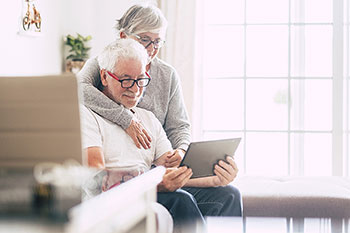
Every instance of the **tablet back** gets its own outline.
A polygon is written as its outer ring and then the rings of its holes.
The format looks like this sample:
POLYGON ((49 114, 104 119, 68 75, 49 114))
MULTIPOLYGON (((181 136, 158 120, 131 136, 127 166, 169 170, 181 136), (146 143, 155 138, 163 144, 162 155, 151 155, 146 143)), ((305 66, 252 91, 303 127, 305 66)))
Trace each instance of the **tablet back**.
POLYGON ((210 141, 192 142, 189 147, 180 165, 181 166, 186 166, 192 169, 193 173, 192 178, 210 176, 214 175, 213 170, 216 163, 220 160, 225 160, 226 155, 233 156, 242 138, 233 138, 231 139, 225 139, 210 141))

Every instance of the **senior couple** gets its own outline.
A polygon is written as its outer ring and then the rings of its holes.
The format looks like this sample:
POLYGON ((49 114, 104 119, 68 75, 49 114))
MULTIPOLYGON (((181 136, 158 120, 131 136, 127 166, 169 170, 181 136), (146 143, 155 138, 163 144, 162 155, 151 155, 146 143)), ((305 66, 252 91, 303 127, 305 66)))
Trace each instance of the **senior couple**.
POLYGON ((239 191, 234 187, 228 184, 234 180, 238 171, 236 164, 231 157, 227 157, 226 161, 220 161, 214 168, 215 176, 200 178, 191 178, 192 172, 190 168, 184 167, 178 167, 190 141, 190 125, 185 107, 179 78, 174 68, 156 57, 164 42, 167 22, 160 10, 153 6, 134 5, 117 22, 116 27, 120 38, 107 46, 98 57, 88 60, 78 77, 83 96, 84 106, 81 113, 82 119, 82 125, 83 145, 88 166, 105 169, 135 166, 144 172, 150 169, 152 165, 164 165, 167 169, 162 181, 158 186, 157 201, 169 211, 174 221, 175 232, 193 231, 193 223, 205 224, 204 216, 242 216, 241 197, 239 191))

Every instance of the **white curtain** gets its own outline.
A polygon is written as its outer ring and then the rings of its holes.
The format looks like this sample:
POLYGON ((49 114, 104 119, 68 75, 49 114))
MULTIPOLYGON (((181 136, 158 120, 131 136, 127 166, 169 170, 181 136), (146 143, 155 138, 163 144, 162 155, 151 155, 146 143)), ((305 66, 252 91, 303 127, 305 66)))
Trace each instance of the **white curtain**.
POLYGON ((162 10, 169 23, 167 33, 165 46, 161 49, 159 57, 173 66, 174 66, 180 76, 186 106, 192 123, 194 120, 193 112, 194 102, 195 74, 195 39, 196 5, 196 1, 192 0, 158 0, 158 7, 162 10))

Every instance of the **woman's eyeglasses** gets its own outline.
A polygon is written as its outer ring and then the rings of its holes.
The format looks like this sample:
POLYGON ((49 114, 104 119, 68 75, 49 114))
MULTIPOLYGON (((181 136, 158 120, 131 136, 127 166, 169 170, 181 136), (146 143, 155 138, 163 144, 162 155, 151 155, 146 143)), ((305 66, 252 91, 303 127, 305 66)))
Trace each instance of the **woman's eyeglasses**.
POLYGON ((164 45, 165 41, 160 39, 150 40, 152 39, 146 36, 140 36, 135 34, 131 34, 136 37, 141 44, 146 48, 152 44, 153 44, 154 48, 154 49, 158 49, 162 47, 164 45))

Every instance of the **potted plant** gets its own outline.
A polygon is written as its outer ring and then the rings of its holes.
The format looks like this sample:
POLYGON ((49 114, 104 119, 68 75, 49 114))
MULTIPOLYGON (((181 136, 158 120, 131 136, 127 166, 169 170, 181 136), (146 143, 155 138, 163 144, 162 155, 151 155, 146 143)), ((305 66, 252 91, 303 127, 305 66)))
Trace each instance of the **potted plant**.
POLYGON ((87 58, 89 57, 88 52, 91 48, 86 45, 88 41, 89 41, 93 38, 90 35, 85 37, 77 33, 77 36, 75 37, 71 35, 67 35, 65 38, 65 45, 69 46, 70 47, 69 54, 66 58, 67 59, 66 66, 66 72, 70 72, 77 73, 83 66, 87 58))

